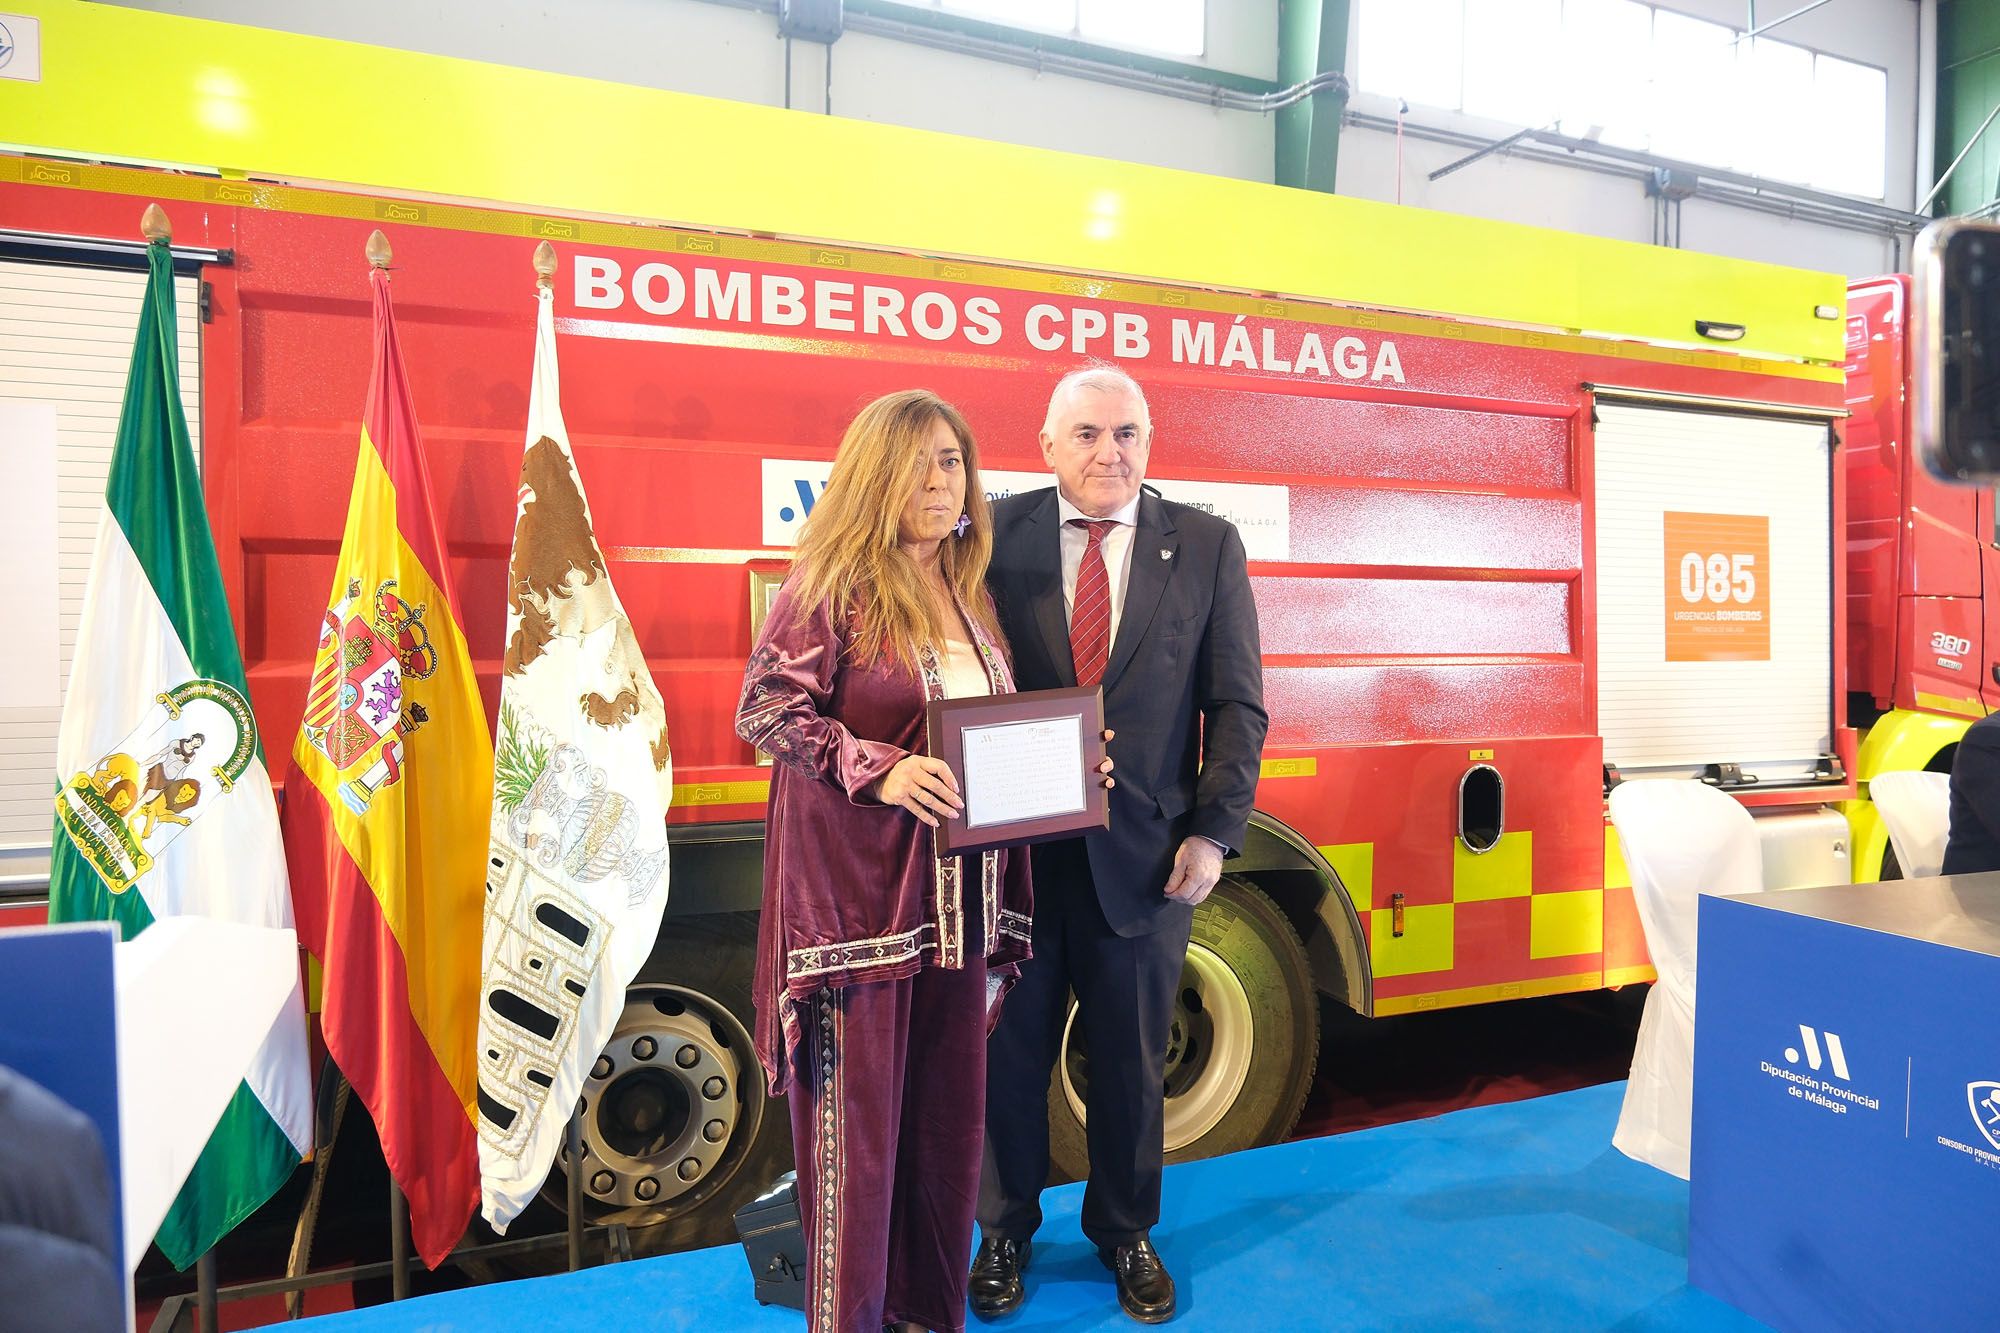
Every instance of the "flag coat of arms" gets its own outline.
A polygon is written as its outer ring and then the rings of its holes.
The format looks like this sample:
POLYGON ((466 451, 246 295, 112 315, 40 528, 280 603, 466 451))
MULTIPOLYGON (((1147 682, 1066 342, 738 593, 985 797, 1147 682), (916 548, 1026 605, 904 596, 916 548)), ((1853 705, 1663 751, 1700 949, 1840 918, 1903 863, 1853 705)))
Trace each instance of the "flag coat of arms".
POLYGON ((540 290, 529 417, 510 570, 508 627, 497 734, 481 981, 479 1124, 483 1215, 502 1233, 532 1198, 550 1171, 570 1113, 623 1008, 624 992, 653 947, 667 899, 668 865, 664 820, 672 788, 664 706, 604 564, 561 414, 551 294, 540 290))
POLYGON ((322 1026, 330 1054, 373 1117, 390 1171, 408 1199, 414 1247, 429 1267, 440 1263, 463 1233, 479 1194, 474 1123, 479 931, 492 761, 491 741, 450 583, 384 268, 373 267, 373 360, 349 510, 292 755, 284 822, 301 937, 323 967, 322 1026))
MULTIPOLYGON (((181 405, 171 255, 163 238, 148 246, 149 275, 94 548, 60 729, 50 888, 52 921, 114 921, 128 940, 162 918, 193 915, 270 928, 293 928, 292 902, 277 814, 181 405)), ((273 1194, 312 1148, 312 1110, 302 993, 295 987, 154 1237, 169 1261, 184 1269, 273 1194)))

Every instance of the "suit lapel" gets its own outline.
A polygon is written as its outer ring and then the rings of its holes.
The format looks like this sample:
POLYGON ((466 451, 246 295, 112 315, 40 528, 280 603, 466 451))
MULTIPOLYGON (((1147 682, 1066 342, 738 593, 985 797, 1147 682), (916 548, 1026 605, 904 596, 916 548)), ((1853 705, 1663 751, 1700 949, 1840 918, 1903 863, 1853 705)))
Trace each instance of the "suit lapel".
POLYGON ((1149 494, 1142 494, 1130 557, 1125 595, 1117 634, 1102 682, 1107 690, 1116 682, 1152 623, 1168 581, 1178 560, 1178 533, 1159 499, 1149 494))
POLYGON ((1076 686, 1062 586, 1059 523, 1056 491, 1052 488, 1024 519, 1026 560, 1023 567, 1027 596, 1043 641, 1047 657, 1062 688, 1076 686))

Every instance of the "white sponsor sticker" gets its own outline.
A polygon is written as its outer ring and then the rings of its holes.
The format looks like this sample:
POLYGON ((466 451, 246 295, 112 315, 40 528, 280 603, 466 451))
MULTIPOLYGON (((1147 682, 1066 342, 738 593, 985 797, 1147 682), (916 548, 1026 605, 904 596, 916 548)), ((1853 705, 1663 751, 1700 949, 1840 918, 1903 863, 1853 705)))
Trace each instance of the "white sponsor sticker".
MULTIPOLYGON (((1289 559, 1289 490, 1287 486, 1149 477, 1148 482, 1168 500, 1217 515, 1235 524, 1244 542, 1248 558, 1254 561, 1284 561, 1289 559)), ((762 460, 762 544, 769 546, 790 546, 796 543, 799 527, 823 492, 832 464, 769 458, 762 460)), ((987 470, 981 477, 990 500, 1052 486, 1051 473, 987 470)))
POLYGON ((0 13, 0 78, 37 82, 41 80, 39 19, 33 16, 11 13, 0 13))

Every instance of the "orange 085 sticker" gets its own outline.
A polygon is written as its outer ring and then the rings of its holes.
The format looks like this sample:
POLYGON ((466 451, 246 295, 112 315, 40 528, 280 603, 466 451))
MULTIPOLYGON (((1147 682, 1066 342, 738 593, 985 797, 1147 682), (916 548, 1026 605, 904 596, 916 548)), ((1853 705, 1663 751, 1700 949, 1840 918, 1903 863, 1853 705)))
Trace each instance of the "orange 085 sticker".
POLYGON ((1667 662, 1770 661, 1769 517, 1667 511, 1664 516, 1665 653, 1667 662))

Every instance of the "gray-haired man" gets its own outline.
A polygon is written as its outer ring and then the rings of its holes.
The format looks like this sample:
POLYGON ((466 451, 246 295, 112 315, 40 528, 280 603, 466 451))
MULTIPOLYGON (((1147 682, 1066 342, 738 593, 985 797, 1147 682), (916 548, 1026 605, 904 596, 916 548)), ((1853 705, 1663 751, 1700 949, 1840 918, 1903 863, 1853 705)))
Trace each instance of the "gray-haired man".
POLYGON ((973 1311, 990 1318, 1017 1308, 1049 1164, 1047 1092, 1072 991, 1090 1054, 1087 1119, 1090 1172, 1081 1225, 1115 1275, 1121 1307, 1142 1323, 1169 1320, 1177 1309, 1174 1285, 1149 1236, 1159 1214, 1163 1151, 1163 1073, 1170 1023, 1195 906, 1215 887, 1225 857, 1242 848, 1266 729, 1257 623, 1241 538, 1229 522, 1142 490, 1153 433, 1144 394, 1124 372, 1100 365, 1069 374, 1054 389, 1040 443, 1056 484, 994 505, 995 548, 988 579, 1014 652, 1017 684, 1024 690, 1101 684, 1118 767, 1108 830, 1034 847, 1034 951, 989 1043, 986 1146, 978 1211, 983 1238, 968 1284, 973 1311))

